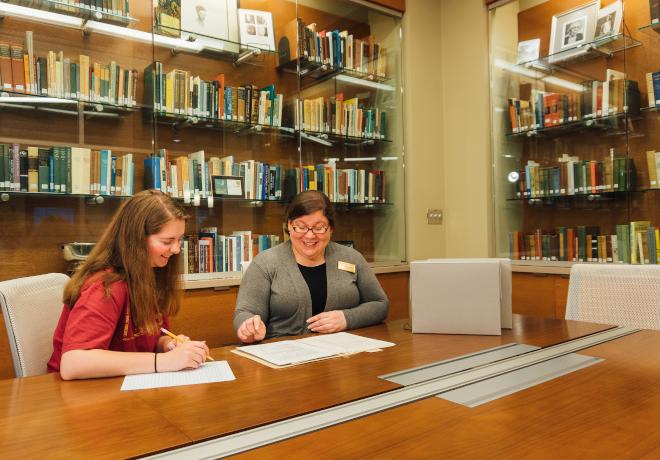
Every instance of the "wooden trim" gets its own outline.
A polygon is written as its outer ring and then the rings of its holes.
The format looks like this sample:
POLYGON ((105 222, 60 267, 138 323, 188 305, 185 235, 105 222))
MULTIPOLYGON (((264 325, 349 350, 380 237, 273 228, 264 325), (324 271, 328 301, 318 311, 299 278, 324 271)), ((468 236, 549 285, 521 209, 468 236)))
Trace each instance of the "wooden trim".
POLYGON ((362 0, 366 3, 370 3, 390 9, 395 10, 402 13, 405 12, 405 0, 362 0))

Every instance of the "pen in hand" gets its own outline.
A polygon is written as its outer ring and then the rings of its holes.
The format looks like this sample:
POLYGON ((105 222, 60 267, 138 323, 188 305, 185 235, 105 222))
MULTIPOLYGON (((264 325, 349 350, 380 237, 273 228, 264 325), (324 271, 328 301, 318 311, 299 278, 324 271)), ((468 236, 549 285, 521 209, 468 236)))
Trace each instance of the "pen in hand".
MULTIPOLYGON (((175 335, 171 332, 164 328, 160 328, 161 331, 165 334, 170 337, 174 340, 179 343, 182 343, 183 341, 181 338, 175 335)), ((210 355, 206 355, 206 359, 210 361, 214 361, 214 360, 210 355)))

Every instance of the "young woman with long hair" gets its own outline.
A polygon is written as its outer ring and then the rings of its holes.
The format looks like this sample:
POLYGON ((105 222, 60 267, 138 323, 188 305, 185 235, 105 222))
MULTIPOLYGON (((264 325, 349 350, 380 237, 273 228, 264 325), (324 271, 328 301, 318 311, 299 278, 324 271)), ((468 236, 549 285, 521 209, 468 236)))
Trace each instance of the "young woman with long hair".
POLYGON ((186 215, 181 207, 167 195, 155 190, 144 190, 124 202, 84 263, 75 273, 65 288, 63 296, 64 305, 53 339, 54 350, 47 367, 50 372, 59 372, 64 380, 169 371, 199 367, 206 359, 208 348, 204 342, 192 341, 182 335, 177 341, 161 334, 160 328, 169 328, 168 318, 179 311, 178 283, 180 242, 185 230, 186 215))

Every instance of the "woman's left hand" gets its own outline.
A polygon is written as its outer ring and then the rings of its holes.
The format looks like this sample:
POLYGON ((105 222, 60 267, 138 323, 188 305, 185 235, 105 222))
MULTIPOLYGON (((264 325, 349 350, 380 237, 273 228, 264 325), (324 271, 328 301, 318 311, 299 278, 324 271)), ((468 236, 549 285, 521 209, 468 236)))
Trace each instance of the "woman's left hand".
POLYGON ((308 319, 307 322, 308 329, 314 332, 323 333, 333 333, 346 330, 347 324, 345 316, 342 310, 332 310, 334 311, 323 312, 308 319))

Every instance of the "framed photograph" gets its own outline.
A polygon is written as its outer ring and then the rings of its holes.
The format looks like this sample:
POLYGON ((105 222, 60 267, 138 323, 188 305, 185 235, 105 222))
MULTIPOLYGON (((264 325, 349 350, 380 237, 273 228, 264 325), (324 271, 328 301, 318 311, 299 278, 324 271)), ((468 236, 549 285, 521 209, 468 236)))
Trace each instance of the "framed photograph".
POLYGON ((525 63, 539 59, 540 49, 540 38, 536 38, 529 40, 523 41, 518 43, 518 47, 517 64, 525 63))
POLYGON ((244 198, 244 178, 240 176, 212 176, 213 192, 214 197, 229 198, 244 198))
POLYGON ((272 15, 270 12, 238 8, 239 20, 240 44, 268 50, 275 50, 275 41, 272 15))
POLYGON ((552 23, 551 37, 549 46, 550 62, 554 62, 572 57, 585 51, 580 48, 584 45, 593 41, 595 34, 595 28, 600 6, 600 0, 596 0, 568 11, 553 16, 552 23))
POLYGON ((179 37, 180 35, 181 7, 181 0, 156 0, 154 3, 154 17, 157 34, 179 37))
POLYGON ((210 37, 231 41, 237 43, 239 39, 238 28, 238 15, 237 0, 181 0, 181 27, 182 31, 202 35, 197 37, 199 40, 204 41, 210 37))
POLYGON ((617 1, 599 10, 595 28, 595 40, 601 40, 619 34, 621 30, 623 11, 623 6, 620 0, 617 1))

